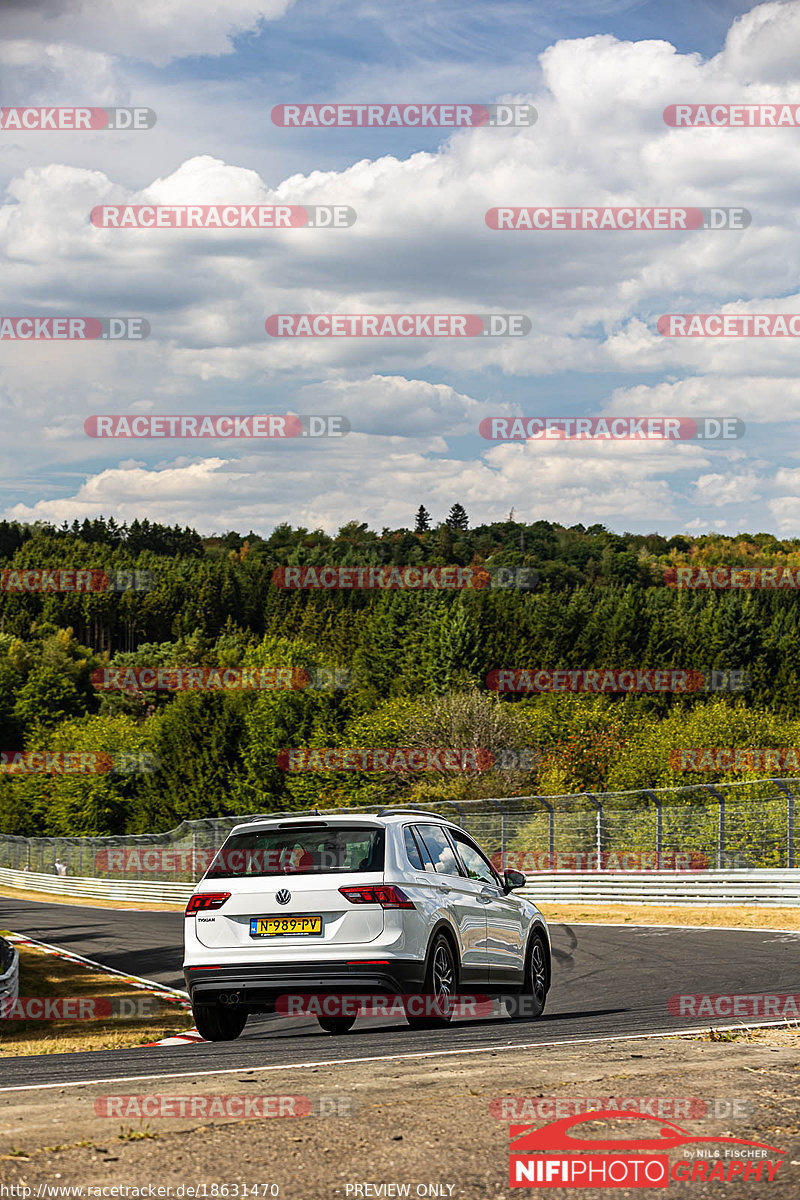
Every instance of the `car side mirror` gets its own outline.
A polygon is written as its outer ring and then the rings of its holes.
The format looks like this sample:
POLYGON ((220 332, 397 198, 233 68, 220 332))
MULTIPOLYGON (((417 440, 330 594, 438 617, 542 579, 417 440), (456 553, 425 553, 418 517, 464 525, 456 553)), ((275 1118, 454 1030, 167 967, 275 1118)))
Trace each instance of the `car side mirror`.
POLYGON ((515 889, 523 887, 526 883, 526 876, 521 872, 514 870, 506 870, 504 873, 504 892, 507 893, 515 889))

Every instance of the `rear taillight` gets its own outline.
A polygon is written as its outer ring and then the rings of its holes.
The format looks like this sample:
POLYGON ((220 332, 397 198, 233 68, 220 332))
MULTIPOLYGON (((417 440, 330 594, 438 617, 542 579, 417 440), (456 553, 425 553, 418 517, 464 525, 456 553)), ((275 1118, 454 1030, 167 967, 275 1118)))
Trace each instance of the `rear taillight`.
POLYGON ((198 911, 214 909, 219 909, 230 897, 231 893, 224 892, 222 893, 200 893, 194 895, 190 898, 185 911, 186 916, 194 915, 198 911))
POLYGON ((369 886, 350 886, 342 887, 338 890, 353 904, 378 904, 385 909, 413 909, 415 906, 408 896, 398 887, 394 885, 373 885, 369 886))

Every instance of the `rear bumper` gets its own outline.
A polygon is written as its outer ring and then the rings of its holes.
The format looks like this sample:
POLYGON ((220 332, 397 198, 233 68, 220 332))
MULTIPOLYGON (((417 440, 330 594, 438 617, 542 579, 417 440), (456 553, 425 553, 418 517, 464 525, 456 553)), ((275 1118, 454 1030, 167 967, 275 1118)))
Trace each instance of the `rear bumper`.
POLYGON ((418 994, 424 983, 425 964, 423 960, 398 959, 381 966, 336 962, 228 965, 215 968, 186 966, 183 971, 192 1004, 233 1003, 255 1008, 271 1009, 277 997, 289 994, 329 995, 334 994, 418 994))

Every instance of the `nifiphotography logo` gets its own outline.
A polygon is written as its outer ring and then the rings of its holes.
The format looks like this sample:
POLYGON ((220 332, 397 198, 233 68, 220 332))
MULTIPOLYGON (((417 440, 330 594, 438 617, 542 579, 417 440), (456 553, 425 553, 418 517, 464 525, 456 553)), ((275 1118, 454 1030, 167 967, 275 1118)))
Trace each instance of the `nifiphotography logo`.
POLYGON ((542 1126, 510 1125, 510 1186, 541 1188, 571 1187, 648 1188, 668 1187, 671 1182, 709 1184, 740 1180, 769 1183, 775 1179, 785 1151, 763 1143, 722 1135, 696 1135, 675 1124, 636 1112, 610 1109, 569 1116, 542 1126), (595 1122, 602 1124, 628 1122, 631 1136, 594 1138, 586 1127, 595 1122), (670 1151, 678 1152, 671 1163, 670 1151))

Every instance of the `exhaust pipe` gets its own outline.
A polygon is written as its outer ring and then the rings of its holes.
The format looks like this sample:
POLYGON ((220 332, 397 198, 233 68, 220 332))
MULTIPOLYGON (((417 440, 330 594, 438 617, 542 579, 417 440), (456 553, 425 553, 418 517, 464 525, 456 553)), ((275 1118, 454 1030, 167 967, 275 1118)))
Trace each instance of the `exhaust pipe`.
POLYGON ((221 993, 219 999, 222 1004, 235 1006, 241 1003, 241 994, 238 992, 234 992, 230 993, 221 993))

